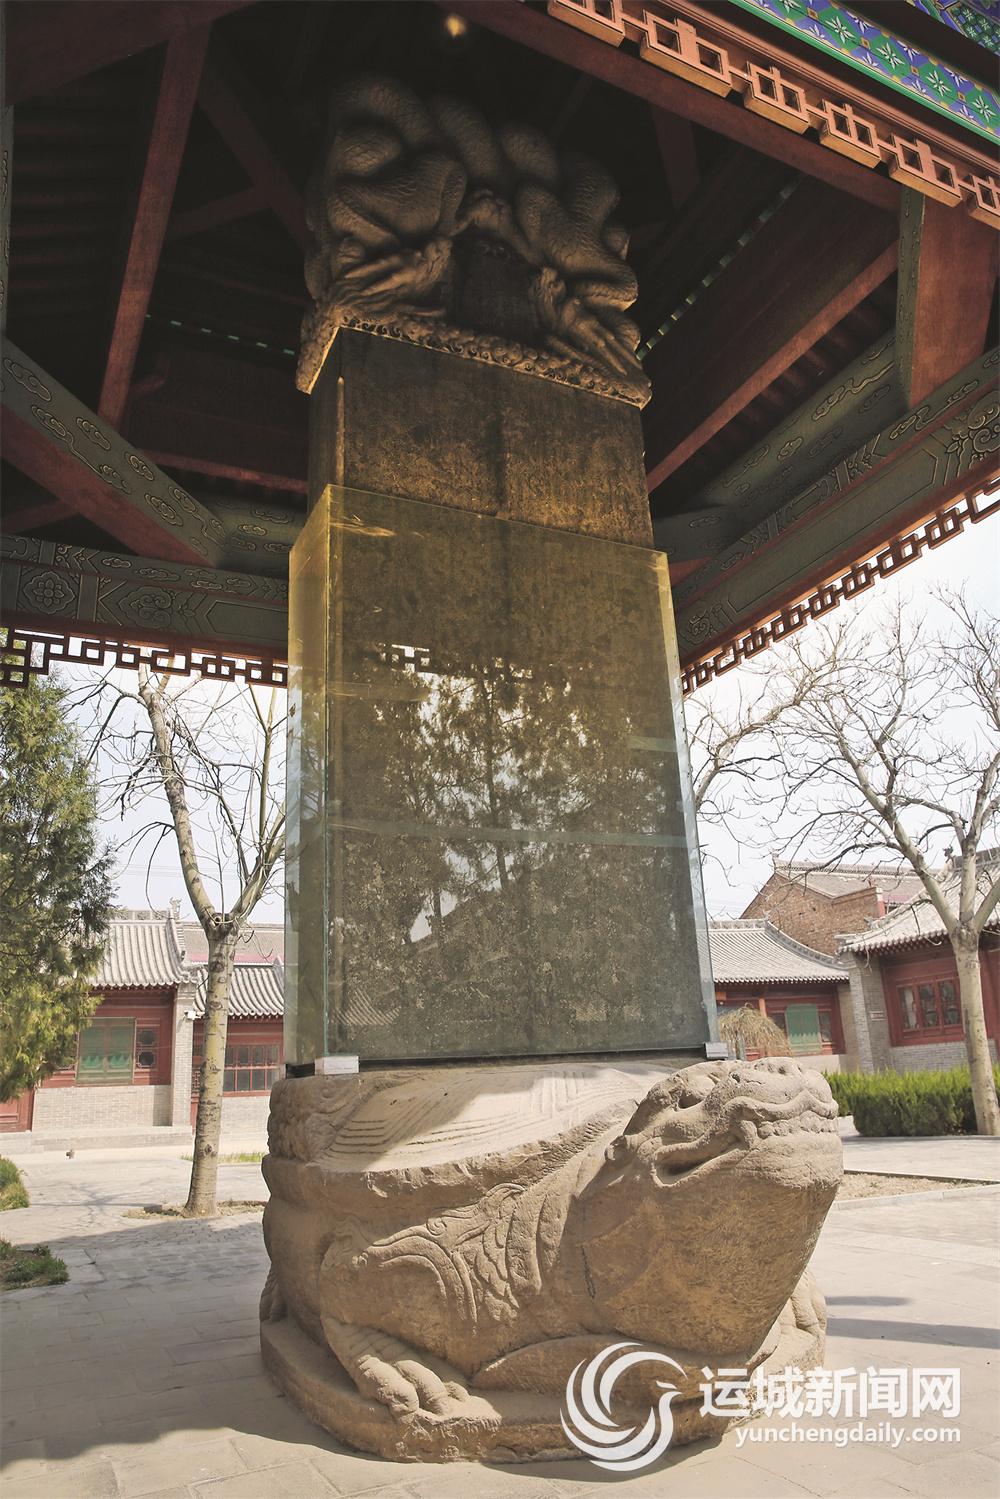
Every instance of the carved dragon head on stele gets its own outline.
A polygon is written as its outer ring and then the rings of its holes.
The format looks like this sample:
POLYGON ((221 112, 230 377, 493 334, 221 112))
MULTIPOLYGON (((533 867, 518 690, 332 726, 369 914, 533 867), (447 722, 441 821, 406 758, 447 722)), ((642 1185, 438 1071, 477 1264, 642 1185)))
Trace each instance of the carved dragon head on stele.
POLYGON ((353 327, 530 372, 642 406, 650 393, 635 352, 640 333, 625 314, 638 294, 635 275, 625 261, 628 235, 610 216, 618 201, 617 188, 604 168, 572 152, 560 152, 533 126, 510 124, 495 128, 470 104, 449 97, 422 101, 400 82, 367 76, 340 87, 332 100, 329 147, 307 195, 307 218, 312 240, 306 258, 306 281, 315 304, 305 315, 298 385, 310 391, 340 327, 353 327))

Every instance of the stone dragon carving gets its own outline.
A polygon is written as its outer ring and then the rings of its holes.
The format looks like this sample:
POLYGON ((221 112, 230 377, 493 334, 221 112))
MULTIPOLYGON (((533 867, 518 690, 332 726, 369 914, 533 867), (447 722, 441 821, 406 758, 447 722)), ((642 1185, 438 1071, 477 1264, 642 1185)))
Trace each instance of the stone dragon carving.
POLYGON ((619 196, 605 169, 575 153, 560 153, 533 127, 513 124, 494 129, 470 104, 448 97, 422 102, 403 84, 382 78, 360 78, 342 87, 332 100, 330 144, 323 167, 309 187, 306 206, 311 243, 306 260, 306 281, 315 305, 305 316, 298 380, 301 389, 310 390, 340 326, 360 328, 532 372, 643 406, 650 392, 635 353, 640 332, 625 314, 637 295, 636 277, 625 261, 628 234, 610 218, 619 196))
MULTIPOLYGON (((275 1087, 266 1177, 272 1193, 263 1224, 273 1268, 262 1300, 262 1348, 271 1371, 317 1421, 356 1446, 395 1458, 519 1460, 567 1452, 558 1416, 566 1381, 577 1364, 623 1336, 668 1353, 690 1376, 674 1408, 674 1442, 692 1441, 721 1422, 700 1410, 702 1367, 811 1365, 821 1359, 826 1312, 805 1267, 843 1171, 835 1106, 824 1078, 784 1058, 754 1063, 705 1063, 665 1075, 653 1067, 547 1066, 437 1070, 400 1081, 399 1074, 367 1074, 350 1082, 289 1078, 275 1087)), ((657 1396, 636 1368, 623 1383, 621 1396, 640 1421, 657 1396)))

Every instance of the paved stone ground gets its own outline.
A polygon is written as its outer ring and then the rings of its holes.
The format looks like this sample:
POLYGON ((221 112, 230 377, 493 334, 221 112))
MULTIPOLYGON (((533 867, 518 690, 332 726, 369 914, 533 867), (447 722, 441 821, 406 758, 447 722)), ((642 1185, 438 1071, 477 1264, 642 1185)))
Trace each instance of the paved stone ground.
POLYGON ((1000 1182, 1000 1138, 957 1136, 910 1138, 864 1138, 841 1120, 845 1167, 849 1170, 1000 1182))
MULTIPOLYGON (((633 1499, 768 1499, 810 1495, 874 1499, 897 1495, 991 1497, 1000 1490, 997 1354, 1000 1313, 996 1267, 1000 1189, 972 1189, 940 1197, 873 1200, 831 1213, 813 1262, 830 1307, 829 1367, 960 1367, 963 1382, 960 1444, 937 1448, 907 1437, 894 1452, 884 1445, 793 1445, 727 1438, 670 1455, 664 1464, 634 1477, 612 1476, 583 1461, 500 1469, 471 1466, 394 1465, 349 1452, 310 1423, 271 1385, 258 1360, 256 1305, 266 1263, 256 1214, 203 1223, 123 1219, 125 1205, 181 1198, 189 1166, 181 1161, 132 1151, 113 1158, 32 1158, 24 1167, 33 1205, 0 1219, 0 1233, 18 1243, 48 1242, 70 1264, 72 1279, 67 1286, 6 1294, 3 1298, 3 1499, 336 1499, 536 1499, 596 1495, 607 1485, 633 1499)), ((247 1198, 264 1192, 256 1167, 223 1167, 222 1195, 247 1198)), ((756 1433, 785 1424, 765 1419, 744 1430, 756 1433)))

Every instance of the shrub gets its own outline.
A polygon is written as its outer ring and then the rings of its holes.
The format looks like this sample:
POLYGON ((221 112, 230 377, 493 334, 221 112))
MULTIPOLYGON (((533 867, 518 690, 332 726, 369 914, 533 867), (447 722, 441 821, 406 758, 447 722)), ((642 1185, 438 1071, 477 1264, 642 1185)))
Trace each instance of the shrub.
POLYGON ((52 1254, 47 1245, 39 1245, 32 1249, 22 1249, 12 1245, 7 1240, 0 1239, 0 1289, 18 1290, 33 1286, 64 1283, 69 1279, 67 1267, 62 1259, 52 1254))
POLYGON ((28 1195, 21 1178, 20 1172, 15 1163, 6 1158, 0 1157, 0 1211, 27 1207, 29 1203, 28 1195))
MULTIPOLYGON (((946 1135, 975 1132, 975 1118, 968 1067, 957 1067, 949 1070, 902 1073, 893 1072, 828 1074, 827 1078, 842 1117, 852 1115, 859 1134, 869 1137, 946 1135)), ((994 1066, 994 1080, 1000 1097, 1000 1066, 994 1066)))

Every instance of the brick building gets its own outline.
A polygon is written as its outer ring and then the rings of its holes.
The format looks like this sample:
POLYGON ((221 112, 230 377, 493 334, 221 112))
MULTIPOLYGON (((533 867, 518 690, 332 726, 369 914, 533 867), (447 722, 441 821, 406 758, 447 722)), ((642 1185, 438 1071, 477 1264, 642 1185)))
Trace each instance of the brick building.
MULTIPOLYGON (((956 1066, 966 1061, 956 962, 942 922, 927 895, 923 895, 874 922, 864 933, 840 937, 837 957, 849 974, 849 1009, 860 1046, 862 1067, 867 1070, 886 1068, 907 1071, 956 1066)), ((979 948, 986 1024, 994 1059, 1000 1042, 1000 908, 986 925, 979 948)), ((945 884, 945 894, 957 901, 957 876, 945 884)), ((981 886, 997 871, 993 860, 980 874, 981 886)))
POLYGON ((922 888, 917 875, 896 865, 827 865, 797 861, 776 862, 771 875, 741 915, 745 918, 766 918, 794 939, 822 952, 835 954, 837 934, 861 931, 870 923, 918 896, 922 888))
MULTIPOLYGON (((139 1137, 158 1143, 190 1138, 201 1053, 208 945, 198 924, 181 922, 175 909, 164 911, 124 911, 112 921, 103 960, 92 987, 102 1001, 78 1036, 71 1061, 31 1092, 0 1107, 0 1131, 31 1130, 41 1144, 94 1144, 127 1133, 131 1144, 139 1137)), ((261 923, 251 929, 239 946, 231 994, 223 1102, 223 1130, 231 1134, 264 1135, 271 1084, 283 1071, 283 926, 261 923)))
POLYGON ((830 1071, 857 1067, 858 1051, 848 1006, 848 972, 839 962, 787 936, 768 920, 742 919, 712 920, 709 933, 717 1004, 721 1016, 725 1011, 753 1005, 775 1022, 787 1037, 792 1054, 802 1063, 830 1071))

